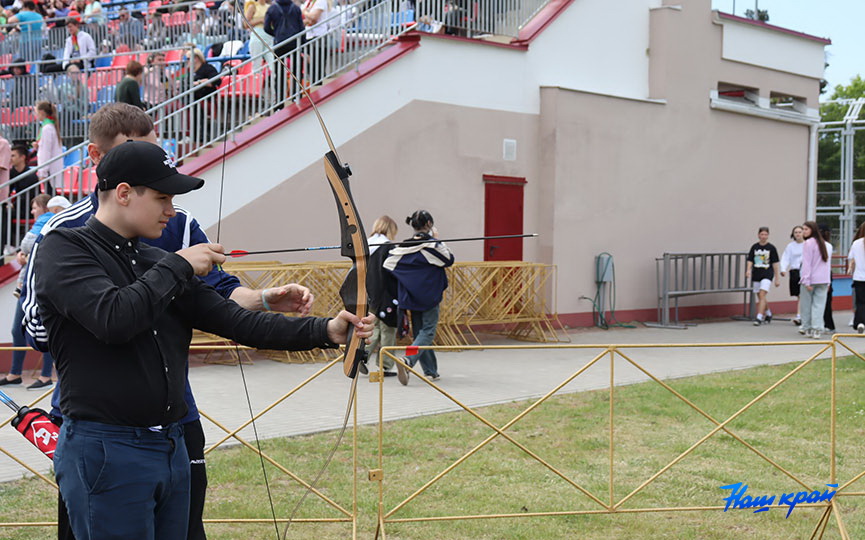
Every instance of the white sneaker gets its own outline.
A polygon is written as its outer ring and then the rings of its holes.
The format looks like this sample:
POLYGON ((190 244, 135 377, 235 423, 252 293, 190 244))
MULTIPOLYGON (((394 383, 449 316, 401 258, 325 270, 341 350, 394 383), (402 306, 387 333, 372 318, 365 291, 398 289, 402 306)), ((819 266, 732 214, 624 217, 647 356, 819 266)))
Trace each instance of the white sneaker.
POLYGON ((806 332, 806 330, 802 327, 800 326, 798 329, 798 333, 804 335, 809 334, 810 336, 810 332, 806 332))
POLYGON ((811 336, 813 339, 817 340, 821 339, 821 332, 818 330, 813 330, 811 336))
POLYGON ((861 334, 865 333, 865 324, 861 323, 856 327, 858 333, 861 334))

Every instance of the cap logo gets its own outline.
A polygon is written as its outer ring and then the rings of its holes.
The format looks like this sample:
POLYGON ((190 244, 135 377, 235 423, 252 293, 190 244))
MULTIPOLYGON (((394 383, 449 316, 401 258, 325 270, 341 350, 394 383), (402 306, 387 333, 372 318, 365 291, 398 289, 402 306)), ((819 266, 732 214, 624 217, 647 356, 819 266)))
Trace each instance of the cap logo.
POLYGON ((164 149, 163 150, 163 151, 165 155, 165 159, 163 162, 164 165, 168 167, 173 169, 176 168, 176 163, 172 156, 164 149))

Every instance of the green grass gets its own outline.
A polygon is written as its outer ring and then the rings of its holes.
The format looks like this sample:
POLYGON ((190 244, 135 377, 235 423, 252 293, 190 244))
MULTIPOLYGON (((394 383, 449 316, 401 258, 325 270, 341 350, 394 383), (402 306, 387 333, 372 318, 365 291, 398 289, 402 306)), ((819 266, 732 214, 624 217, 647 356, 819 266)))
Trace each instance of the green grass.
MULTIPOLYGON (((715 510, 683 512, 492 519, 387 524, 388 539, 509 539, 536 538, 634 539, 808 538, 818 519, 819 510, 799 507, 785 520, 786 508, 764 512, 715 510)), ((600 510, 600 506, 500 436, 397 512, 393 518, 482 514, 600 510)), ((816 490, 830 480, 830 362, 817 360, 728 425, 730 429, 816 490)), ((644 383, 615 389, 614 495, 617 502, 714 428, 713 424, 656 383, 644 383)), ((596 391, 554 397, 512 427, 507 433, 606 503, 609 497, 609 391, 596 391)), ((718 433, 622 506, 627 509, 685 506, 722 506, 729 492, 718 487, 742 481, 750 485, 748 495, 777 495, 803 488, 725 433, 718 433)), ((491 430, 465 412, 418 418, 385 424, 384 448, 384 507, 388 511, 491 434, 491 430)), ((257 456, 245 448, 234 447, 213 452, 208 458, 209 491, 206 517, 269 518, 270 509, 257 456)), ((673 380, 668 384, 720 421, 725 420, 798 364, 789 364, 673 380)), ((840 359, 837 377, 837 472, 842 484, 865 469, 865 396, 865 363, 855 358, 840 359)), ((56 494, 36 478, 0 484, 0 503, 5 521, 54 520, 56 494)), ((307 480, 315 476, 337 435, 330 433, 261 442, 265 452, 307 480)), ((366 479, 368 469, 377 468, 377 428, 365 425, 359 431, 359 538, 373 538, 378 500, 377 484, 366 479)), ((351 431, 318 486, 320 490, 351 510, 351 431)), ((271 465, 267 469, 277 515, 287 517, 304 490, 271 465)), ((350 538, 351 526, 346 524, 310 524, 296 522, 289 528, 287 538, 324 540, 350 538)), ((274 526, 212 524, 207 526, 209 539, 275 538, 274 526)), ((857 497, 842 498, 844 523, 853 538, 865 538, 865 501, 857 497)), ((479 409, 479 413, 498 426, 504 424, 530 405, 528 401, 479 409)), ((298 518, 340 516, 311 494, 297 514, 298 518)), ((51 538, 55 530, 46 528, 0 529, 0 538, 20 539, 51 538)), ((834 518, 824 538, 838 538, 834 518)), ((853 491, 865 491, 864 479, 853 485, 853 491)))

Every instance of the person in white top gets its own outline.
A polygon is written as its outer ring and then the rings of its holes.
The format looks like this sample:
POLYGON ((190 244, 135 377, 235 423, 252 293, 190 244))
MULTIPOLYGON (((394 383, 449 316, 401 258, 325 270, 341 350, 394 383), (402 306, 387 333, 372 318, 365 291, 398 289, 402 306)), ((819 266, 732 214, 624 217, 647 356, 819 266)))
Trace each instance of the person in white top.
POLYGON ((848 254, 848 264, 847 273, 852 274, 854 295, 854 303, 855 309, 853 325, 860 334, 865 333, 865 221, 860 226, 855 236, 848 254))
MULTIPOLYGON (((802 227, 798 225, 793 228, 790 236, 792 240, 786 247, 782 255, 780 263, 781 276, 785 276, 789 271, 789 286, 790 296, 797 298, 797 306, 800 293, 800 270, 802 258, 802 247, 804 242, 803 231, 802 227)), ((797 326, 801 324, 801 317, 798 312, 793 322, 797 326)))
POLYGON ((302 15, 304 24, 307 28, 306 33, 306 39, 312 43, 307 50, 309 66, 307 84, 312 85, 320 84, 325 74, 325 70, 329 48, 329 39, 324 36, 329 32, 331 24, 335 22, 338 24, 338 16, 336 21, 328 21, 334 15, 332 0, 306 0, 302 8, 302 15))
POLYGON ((63 179, 60 174, 63 168, 63 160, 57 159, 63 152, 62 143, 59 132, 57 109, 55 105, 47 101, 38 101, 35 107, 36 118, 40 124, 39 139, 33 143, 37 151, 37 175, 40 180, 49 180, 54 191, 62 187, 63 179))
POLYGON ((66 26, 69 35, 66 39, 63 57, 63 66, 64 70, 70 63, 77 63, 82 70, 88 70, 92 67, 91 60, 97 53, 96 45, 92 37, 86 31, 80 30, 80 22, 75 18, 71 17, 67 19, 66 26))

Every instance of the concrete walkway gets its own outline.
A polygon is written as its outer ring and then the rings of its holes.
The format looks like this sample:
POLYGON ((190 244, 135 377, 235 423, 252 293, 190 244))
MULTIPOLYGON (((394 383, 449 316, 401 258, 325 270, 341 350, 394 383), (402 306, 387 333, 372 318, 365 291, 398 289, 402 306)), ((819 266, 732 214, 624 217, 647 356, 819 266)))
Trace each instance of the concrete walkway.
MULTIPOLYGON (((804 360, 819 350, 820 344, 783 345, 792 341, 805 341, 790 322, 778 321, 758 328, 747 322, 725 321, 704 323, 686 330, 671 330, 647 328, 600 330, 579 330, 569 333, 573 345, 596 344, 597 348, 577 348, 569 347, 471 350, 439 353, 440 388, 471 407, 526 399, 543 395, 581 368, 610 344, 680 344, 744 342, 781 343, 775 346, 700 348, 636 348, 622 351, 659 378, 664 379, 804 360)), ((341 364, 323 373, 256 422, 260 438, 301 434, 336 429, 342 424, 350 382, 342 373, 341 364)), ((250 418, 239 366, 208 365, 190 369, 191 382, 200 408, 231 430, 250 418)), ((253 409, 258 412, 322 369, 326 364, 285 364, 265 359, 243 367, 253 409)), ((404 388, 395 377, 385 378, 383 397, 385 421, 459 409, 455 403, 414 376, 404 388)), ((50 471, 50 463, 8 424, 0 432, 0 446, 42 472, 50 471)), ((564 387, 561 392, 573 392, 606 387, 609 383, 609 361, 607 356, 564 387)), ((362 377, 358 384, 359 422, 372 423, 378 420, 379 386, 362 377)), ((647 376, 618 357, 615 366, 615 383, 621 385, 647 380, 647 376)), ((0 454, 0 481, 22 478, 28 472, 7 456, 0 454)), ((27 403, 39 395, 16 386, 6 392, 20 404, 27 403)), ((225 432, 203 419, 209 445, 221 439, 225 432)), ((486 336, 485 345, 511 345, 530 347, 528 343, 508 341, 494 336, 486 336)), ((840 330, 848 331, 850 312, 837 312, 834 316, 840 330)), ((251 427, 240 433, 251 442, 253 436, 251 427)), ((47 399, 38 405, 48 409, 47 399)), ((863 342, 856 350, 865 350, 863 342)))

